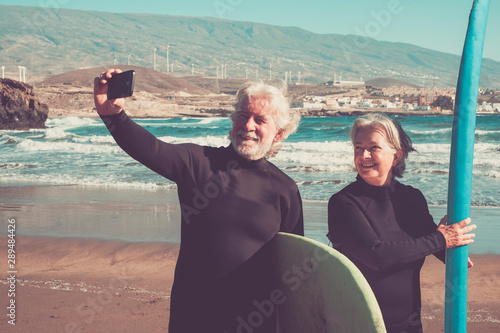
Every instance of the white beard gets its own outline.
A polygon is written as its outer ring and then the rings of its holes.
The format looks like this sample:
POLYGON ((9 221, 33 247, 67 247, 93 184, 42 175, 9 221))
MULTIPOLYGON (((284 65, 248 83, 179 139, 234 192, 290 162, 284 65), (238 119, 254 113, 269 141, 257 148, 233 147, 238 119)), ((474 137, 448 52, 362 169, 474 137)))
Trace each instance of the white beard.
POLYGON ((267 144, 262 142, 260 138, 255 135, 250 135, 242 131, 240 131, 236 137, 231 140, 232 145, 239 155, 249 160, 258 160, 266 156, 266 155, 270 150, 272 146, 273 142, 267 144), (255 137, 257 140, 250 144, 245 142, 241 142, 240 135, 243 135, 255 137))

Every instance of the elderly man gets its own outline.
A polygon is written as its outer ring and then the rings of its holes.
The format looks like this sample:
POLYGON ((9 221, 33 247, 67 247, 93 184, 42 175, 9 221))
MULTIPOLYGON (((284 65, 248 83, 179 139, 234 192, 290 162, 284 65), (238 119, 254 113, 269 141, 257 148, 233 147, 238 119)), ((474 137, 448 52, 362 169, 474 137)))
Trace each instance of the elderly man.
POLYGON ((237 93, 234 112, 231 116, 233 125, 229 135, 231 142, 230 146, 217 148, 190 144, 170 144, 161 141, 131 120, 123 110, 124 99, 107 100, 107 81, 121 70, 109 70, 94 80, 94 98, 97 111, 119 146, 132 157, 149 168, 177 184, 182 217, 180 250, 172 289, 169 332, 195 333, 200 332, 275 332, 276 323, 275 314, 276 305, 283 301, 283 296, 275 289, 269 252, 269 243, 279 231, 303 235, 303 220, 301 198, 295 182, 266 159, 278 152, 282 141, 297 128, 300 117, 290 110, 287 99, 278 88, 259 82, 251 82, 244 85, 237 93))

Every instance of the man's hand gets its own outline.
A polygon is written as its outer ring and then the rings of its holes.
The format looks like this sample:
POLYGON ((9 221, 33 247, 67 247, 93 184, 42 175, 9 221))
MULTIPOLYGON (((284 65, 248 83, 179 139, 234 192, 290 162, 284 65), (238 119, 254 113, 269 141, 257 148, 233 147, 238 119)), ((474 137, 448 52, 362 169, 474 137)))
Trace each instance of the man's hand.
POLYGON ((94 102, 98 113, 103 116, 108 115, 114 115, 119 113, 123 110, 125 103, 125 98, 120 98, 112 100, 111 101, 107 99, 108 81, 114 74, 117 74, 123 72, 119 69, 110 69, 94 79, 94 102))

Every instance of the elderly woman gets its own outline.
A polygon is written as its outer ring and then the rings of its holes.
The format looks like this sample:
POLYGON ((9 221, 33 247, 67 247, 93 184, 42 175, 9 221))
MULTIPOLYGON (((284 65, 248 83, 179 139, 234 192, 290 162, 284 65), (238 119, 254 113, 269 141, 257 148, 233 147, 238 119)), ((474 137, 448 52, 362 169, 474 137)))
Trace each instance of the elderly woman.
POLYGON ((420 191, 410 186, 401 184, 394 177, 402 177, 405 167, 405 160, 410 152, 414 151, 411 141, 398 122, 381 115, 372 114, 364 118, 360 118, 355 121, 351 133, 351 139, 354 146, 354 162, 358 175, 355 181, 331 197, 328 207, 329 238, 335 248, 348 257, 362 272, 372 288, 380 306, 388 332, 423 332, 420 317, 421 303, 419 274, 426 256, 433 254, 444 262, 445 249, 472 243, 474 234, 467 234, 477 227, 470 224, 470 218, 449 226, 445 226, 446 216, 437 227, 429 212, 426 200, 420 191))

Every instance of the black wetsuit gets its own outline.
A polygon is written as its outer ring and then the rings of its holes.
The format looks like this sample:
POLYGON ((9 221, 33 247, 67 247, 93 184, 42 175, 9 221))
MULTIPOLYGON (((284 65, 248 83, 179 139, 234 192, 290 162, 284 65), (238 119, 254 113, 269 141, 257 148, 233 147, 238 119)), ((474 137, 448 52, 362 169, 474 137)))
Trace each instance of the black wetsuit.
POLYGON ((172 288, 169 333, 222 332, 275 332, 275 314, 269 307, 262 309, 259 302, 270 299, 270 293, 274 286, 271 276, 272 267, 267 245, 279 230, 303 235, 303 220, 301 198, 295 182, 267 160, 249 161, 239 156, 231 146, 218 148, 201 146, 193 144, 169 144, 161 141, 131 120, 124 112, 114 116, 103 116, 102 119, 120 147, 132 157, 159 174, 177 183, 182 217, 180 250, 175 272, 175 280, 172 288))
POLYGON ((421 332, 422 327, 420 317, 421 302, 420 285, 420 270, 427 255, 434 254, 444 262, 446 243, 444 236, 439 232, 428 210, 427 202, 419 190, 393 180, 389 187, 381 187, 369 185, 358 175, 356 181, 332 196, 328 206, 329 237, 334 247, 348 257, 362 272, 371 286, 380 306, 388 332, 421 332))

